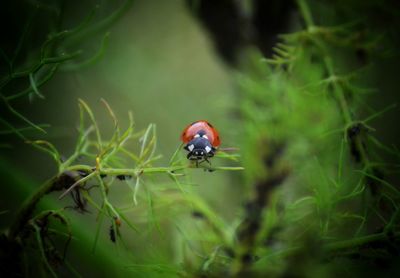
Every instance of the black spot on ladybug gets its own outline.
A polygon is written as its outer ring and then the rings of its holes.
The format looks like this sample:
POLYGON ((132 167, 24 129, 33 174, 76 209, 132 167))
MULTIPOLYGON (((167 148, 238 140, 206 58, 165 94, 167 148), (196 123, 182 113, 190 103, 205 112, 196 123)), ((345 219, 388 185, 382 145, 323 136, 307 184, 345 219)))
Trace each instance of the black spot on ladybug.
POLYGON ((202 129, 198 131, 197 134, 201 136, 202 136, 206 135, 206 131, 205 131, 202 129))

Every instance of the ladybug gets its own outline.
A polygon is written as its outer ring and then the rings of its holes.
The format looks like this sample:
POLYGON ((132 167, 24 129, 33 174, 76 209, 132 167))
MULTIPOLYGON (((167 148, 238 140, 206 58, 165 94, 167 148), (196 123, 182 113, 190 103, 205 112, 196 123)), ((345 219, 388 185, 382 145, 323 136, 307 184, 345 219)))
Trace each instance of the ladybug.
POLYGON ((186 144, 184 149, 188 151, 187 158, 190 160, 196 160, 197 165, 200 159, 201 160, 209 162, 207 158, 213 157, 217 149, 221 142, 218 131, 207 121, 203 120, 199 120, 187 126, 182 133, 181 140, 186 144))

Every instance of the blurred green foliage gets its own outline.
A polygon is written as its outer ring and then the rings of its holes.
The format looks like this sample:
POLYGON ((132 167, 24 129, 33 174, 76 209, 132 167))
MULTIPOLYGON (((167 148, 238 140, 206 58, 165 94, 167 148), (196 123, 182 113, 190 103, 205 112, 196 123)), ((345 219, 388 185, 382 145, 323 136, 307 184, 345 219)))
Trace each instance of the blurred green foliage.
MULTIPOLYGON (((291 8, 287 32, 281 35, 267 58, 250 41, 240 46, 236 68, 226 66, 213 49, 213 38, 199 19, 202 1, 138 1, 90 1, 81 5, 78 14, 73 2, 30 1, 3 5, 4 18, 12 23, 13 36, 2 45, 1 84, 1 154, 0 167, 3 187, 0 191, 1 271, 10 275, 59 276, 218 277, 222 276, 253 277, 325 277, 392 276, 398 274, 399 234, 398 146, 397 141, 396 75, 399 7, 395 1, 296 1, 291 8), (220 151, 209 166, 205 165, 197 169, 185 159, 179 136, 185 125, 199 119, 207 119, 220 130, 224 148, 239 148, 236 152, 220 151), (17 24, 11 15, 19 15, 24 19, 17 24)), ((245 1, 237 6, 243 19, 240 32, 250 29, 251 15, 261 14, 259 1, 245 1)), ((223 26, 228 15, 222 14, 215 21, 223 26)))

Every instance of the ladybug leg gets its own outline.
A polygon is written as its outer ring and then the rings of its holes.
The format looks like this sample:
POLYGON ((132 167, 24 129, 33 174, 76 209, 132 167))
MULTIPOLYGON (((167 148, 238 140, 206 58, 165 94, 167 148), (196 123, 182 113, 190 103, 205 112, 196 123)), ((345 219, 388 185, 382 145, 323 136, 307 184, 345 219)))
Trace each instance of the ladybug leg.
MULTIPOLYGON (((207 159, 209 158, 208 156, 204 156, 203 160, 199 163, 201 163, 206 162, 204 161, 208 162, 208 163, 211 167, 211 162, 207 159)), ((215 170, 208 168, 204 168, 204 171, 212 172, 215 170)))
POLYGON ((207 162, 211 165, 211 162, 209 161, 207 156, 205 156, 204 155, 203 160, 202 160, 198 163, 200 164, 206 161, 207 162))

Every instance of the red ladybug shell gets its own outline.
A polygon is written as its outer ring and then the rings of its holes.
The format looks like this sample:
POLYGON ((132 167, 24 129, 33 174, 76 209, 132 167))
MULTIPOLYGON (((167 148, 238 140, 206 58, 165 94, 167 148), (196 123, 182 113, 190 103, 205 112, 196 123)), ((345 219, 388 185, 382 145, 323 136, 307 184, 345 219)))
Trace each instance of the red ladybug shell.
POLYGON ((203 130, 208 138, 209 141, 213 147, 218 147, 221 143, 218 131, 208 122, 204 120, 199 120, 187 126, 182 133, 181 138, 181 140, 185 143, 187 143, 192 140, 197 133, 201 130, 203 130))

